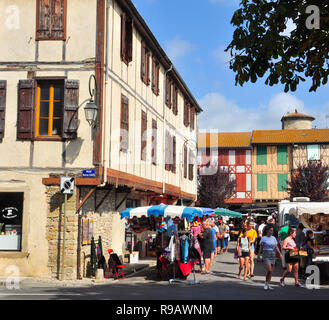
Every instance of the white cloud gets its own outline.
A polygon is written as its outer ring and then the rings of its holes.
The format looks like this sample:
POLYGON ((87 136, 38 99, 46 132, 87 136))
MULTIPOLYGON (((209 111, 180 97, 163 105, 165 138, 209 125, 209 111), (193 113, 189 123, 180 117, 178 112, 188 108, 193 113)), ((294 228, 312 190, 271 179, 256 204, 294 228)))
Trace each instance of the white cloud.
POLYGON ((302 101, 289 93, 279 93, 271 98, 266 105, 261 105, 250 108, 243 108, 234 101, 227 98, 219 92, 213 92, 206 95, 198 101, 203 111, 198 118, 198 126, 200 130, 204 129, 206 130, 215 129, 224 132, 242 132, 256 130, 274 130, 281 129, 281 119, 285 114, 293 112, 297 109, 298 111, 315 117, 317 120, 312 123, 318 127, 325 128, 325 120, 324 111, 311 109, 307 109, 302 101))
POLYGON ((182 58, 189 54, 193 49, 193 48, 192 44, 188 41, 181 39, 180 36, 177 36, 173 39, 165 41, 165 45, 167 54, 170 59, 175 63, 176 63, 182 58))
POLYGON ((222 64, 229 65, 229 60, 230 62, 231 58, 230 52, 225 52, 226 46, 222 45, 221 45, 216 49, 212 52, 212 54, 213 58, 218 62, 222 64))

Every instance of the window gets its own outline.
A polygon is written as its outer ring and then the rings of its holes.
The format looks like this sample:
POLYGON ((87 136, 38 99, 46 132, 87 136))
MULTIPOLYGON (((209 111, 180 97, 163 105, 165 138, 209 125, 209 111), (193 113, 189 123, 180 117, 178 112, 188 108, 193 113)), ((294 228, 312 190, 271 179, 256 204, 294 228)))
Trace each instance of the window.
POLYGON ((152 90, 154 94, 159 95, 159 75, 160 65, 154 55, 152 58, 152 90))
POLYGON ((47 137, 60 136, 62 130, 63 104, 64 100, 63 93, 63 84, 60 82, 52 82, 48 83, 46 82, 42 82, 37 84, 37 97, 36 120, 36 137, 47 137))
POLYGON ((185 98, 184 103, 184 117, 183 122, 184 120, 184 124, 187 128, 189 125, 189 121, 190 121, 189 117, 189 113, 190 105, 189 103, 185 98))
POLYGON ((140 206, 141 202, 140 200, 131 199, 127 199, 126 202, 126 208, 136 208, 140 206))
POLYGON ((172 100, 173 98, 172 105, 172 110, 175 116, 176 115, 178 114, 178 89, 176 85, 173 85, 173 93, 172 100))
POLYGON ((152 120, 152 164, 156 165, 157 161, 157 121, 153 119, 152 120))
POLYGON ((277 146, 277 164, 279 164, 283 165, 288 164, 288 157, 287 146, 277 146))
POLYGON ((124 11, 121 16, 121 60, 127 64, 131 62, 132 60, 132 56, 133 36, 133 32, 132 19, 129 17, 127 15, 124 11))
POLYGON ((265 146, 258 146, 257 149, 257 165, 262 165, 267 164, 267 147, 265 146))
POLYGON ((19 80, 19 100, 18 113, 17 140, 49 139, 53 140, 70 139, 75 139, 77 136, 77 131, 79 122, 78 118, 79 98, 79 80, 54 79, 44 80, 37 79, 19 80))
POLYGON ((147 151, 147 116, 146 112, 142 111, 141 116, 141 160, 146 161, 147 151))
POLYGON ((166 100, 165 102, 168 107, 171 108, 171 103, 172 105, 171 98, 171 81, 169 77, 167 75, 166 82, 166 87, 165 85, 166 91, 166 100))
POLYGON ((36 39, 37 41, 44 40, 66 40, 66 22, 67 0, 37 0, 37 14, 36 39))
POLYGON ((287 191, 288 185, 288 174, 278 174, 278 191, 287 191))
POLYGON ((267 174, 257 174, 257 191, 267 191, 267 174))
POLYGON ((307 145, 307 153, 308 161, 320 160, 320 150, 319 145, 307 145))
POLYGON ((4 137, 5 125, 5 117, 6 99, 6 84, 7 86, 6 80, 0 80, 0 139, 1 141, 4 137))
POLYGON ((150 81, 150 75, 149 77, 150 67, 150 51, 146 46, 145 42, 143 41, 142 40, 141 53, 141 78, 143 82, 147 85, 149 85, 150 81))
POLYGON ((236 149, 235 152, 235 159, 236 165, 240 165, 239 166, 247 164, 246 163, 246 151, 244 150, 236 149))
POLYGON ((23 214, 23 210, 24 192, 4 192, 0 194, 0 250, 7 251, 21 251, 22 227, 23 214))
POLYGON ((120 151, 125 152, 129 151, 128 150, 129 142, 129 102, 128 98, 123 95, 121 97, 121 114, 120 127, 121 131, 120 136, 120 151))

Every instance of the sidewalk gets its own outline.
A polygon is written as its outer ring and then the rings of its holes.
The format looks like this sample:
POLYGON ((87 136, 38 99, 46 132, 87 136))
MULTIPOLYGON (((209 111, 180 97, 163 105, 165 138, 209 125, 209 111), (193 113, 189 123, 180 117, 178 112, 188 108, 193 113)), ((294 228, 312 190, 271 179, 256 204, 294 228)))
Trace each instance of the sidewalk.
MULTIPOLYGON (((99 282, 94 278, 84 278, 80 280, 61 280, 53 278, 46 278, 24 277, 12 278, 0 277, 0 288, 6 288, 6 286, 13 286, 17 285, 21 288, 36 288, 69 287, 88 287, 96 285, 102 285, 106 284, 117 283, 119 280, 112 278, 108 279, 104 279, 104 281, 99 282)), ((123 269, 124 277, 131 279, 136 276, 140 273, 145 271, 157 265, 155 259, 140 259, 139 264, 131 264, 127 263, 123 269)))

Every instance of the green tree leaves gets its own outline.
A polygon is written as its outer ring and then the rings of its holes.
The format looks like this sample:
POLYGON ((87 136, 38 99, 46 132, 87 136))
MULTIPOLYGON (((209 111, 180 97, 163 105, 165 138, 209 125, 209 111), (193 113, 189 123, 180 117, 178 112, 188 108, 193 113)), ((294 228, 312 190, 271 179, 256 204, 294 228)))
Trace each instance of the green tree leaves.
POLYGON ((253 83, 266 76, 265 84, 272 86, 280 83, 285 85, 285 91, 295 91, 300 83, 307 78, 312 78, 312 85, 309 90, 315 92, 319 86, 327 84, 329 72, 329 2, 317 0, 307 0, 303 1, 297 0, 242 0, 240 7, 233 15, 231 22, 236 28, 233 35, 233 39, 226 49, 231 55, 230 68, 236 73, 235 83, 241 85, 249 81, 253 83), (320 8, 321 16, 320 30, 306 28, 306 21, 308 17, 306 10, 309 5, 316 5, 320 8), (285 32, 288 20, 292 22, 295 27, 288 36, 285 32))

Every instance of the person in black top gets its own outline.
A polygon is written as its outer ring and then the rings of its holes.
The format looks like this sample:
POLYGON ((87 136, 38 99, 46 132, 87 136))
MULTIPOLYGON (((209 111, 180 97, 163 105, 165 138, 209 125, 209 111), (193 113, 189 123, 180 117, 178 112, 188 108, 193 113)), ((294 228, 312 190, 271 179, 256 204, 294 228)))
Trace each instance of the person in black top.
POLYGON ((318 250, 320 253, 320 249, 318 246, 314 245, 313 234, 314 233, 310 230, 309 229, 306 233, 306 237, 305 244, 306 250, 308 254, 307 259, 307 266, 312 264, 312 257, 315 252, 314 249, 318 250))
POLYGON ((207 221, 203 221, 202 226, 202 232, 198 234, 201 240, 201 247, 203 252, 203 256, 205 263, 205 271, 200 273, 205 274, 209 274, 210 272, 211 256, 211 252, 214 250, 213 235, 208 222, 207 221))

